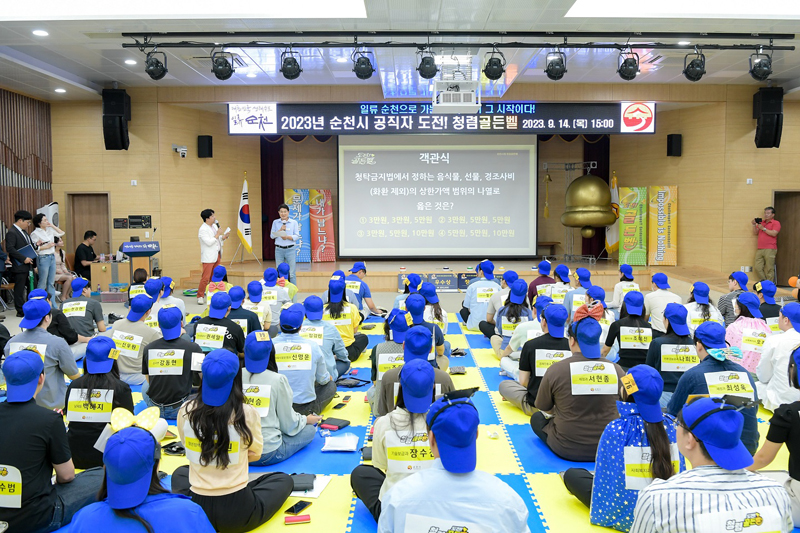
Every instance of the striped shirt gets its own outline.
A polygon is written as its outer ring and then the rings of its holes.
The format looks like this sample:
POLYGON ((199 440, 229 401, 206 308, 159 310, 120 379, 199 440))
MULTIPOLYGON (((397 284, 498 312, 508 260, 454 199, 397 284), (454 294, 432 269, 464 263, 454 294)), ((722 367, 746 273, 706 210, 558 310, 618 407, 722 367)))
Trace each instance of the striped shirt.
POLYGON ((746 291, 738 289, 719 297, 717 308, 722 315, 723 315, 726 327, 735 321, 737 317, 735 314, 733 301, 738 297, 738 295, 746 291))
POLYGON ((793 528, 791 504, 786 490, 776 482, 759 474, 742 470, 730 471, 714 466, 701 466, 674 476, 668 480, 656 480, 640 492, 630 533, 705 533, 733 531, 790 533, 793 528), (745 523, 754 526, 748 528, 745 523))

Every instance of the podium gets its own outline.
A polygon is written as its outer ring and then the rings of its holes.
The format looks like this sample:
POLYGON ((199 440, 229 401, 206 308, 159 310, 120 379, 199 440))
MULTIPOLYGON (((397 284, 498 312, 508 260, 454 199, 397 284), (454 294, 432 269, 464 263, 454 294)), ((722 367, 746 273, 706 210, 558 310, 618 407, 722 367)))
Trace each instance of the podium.
POLYGON ((154 255, 160 252, 160 246, 158 241, 145 241, 143 242, 122 242, 122 253, 130 257, 132 259, 129 263, 131 284, 133 281, 134 263, 133 258, 148 258, 148 278, 150 277, 152 270, 151 264, 149 258, 154 255))

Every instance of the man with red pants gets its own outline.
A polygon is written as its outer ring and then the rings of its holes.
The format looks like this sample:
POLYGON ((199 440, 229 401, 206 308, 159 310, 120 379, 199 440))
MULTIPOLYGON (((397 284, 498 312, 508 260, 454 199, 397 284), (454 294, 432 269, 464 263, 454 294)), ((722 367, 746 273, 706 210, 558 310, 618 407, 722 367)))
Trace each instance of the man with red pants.
POLYGON ((197 295, 199 305, 205 305, 205 290, 211 279, 214 268, 220 264, 223 241, 229 237, 230 233, 223 233, 217 222, 213 210, 209 209, 204 209, 200 215, 204 223, 201 226, 198 233, 198 238, 200 242, 201 252, 202 273, 197 295))

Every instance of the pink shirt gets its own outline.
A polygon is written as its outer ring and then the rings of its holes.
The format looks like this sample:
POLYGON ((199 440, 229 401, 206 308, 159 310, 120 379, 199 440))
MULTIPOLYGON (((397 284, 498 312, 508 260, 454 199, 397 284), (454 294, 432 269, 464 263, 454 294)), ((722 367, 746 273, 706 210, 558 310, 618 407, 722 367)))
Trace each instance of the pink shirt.
POLYGON ((761 352, 747 349, 747 345, 743 345, 743 336, 745 330, 755 330, 758 332, 765 333, 767 337, 772 334, 771 330, 764 320, 755 318, 739 316, 732 324, 727 327, 726 336, 726 340, 730 345, 742 349, 743 355, 743 360, 730 359, 741 365, 750 372, 755 372, 761 358, 761 352))
MULTIPOLYGON (((777 249, 777 236, 770 236, 760 229, 757 238, 758 240, 757 249, 777 249)), ((774 219, 767 222, 762 222, 762 226, 768 230, 780 232, 781 228, 781 223, 774 219)))

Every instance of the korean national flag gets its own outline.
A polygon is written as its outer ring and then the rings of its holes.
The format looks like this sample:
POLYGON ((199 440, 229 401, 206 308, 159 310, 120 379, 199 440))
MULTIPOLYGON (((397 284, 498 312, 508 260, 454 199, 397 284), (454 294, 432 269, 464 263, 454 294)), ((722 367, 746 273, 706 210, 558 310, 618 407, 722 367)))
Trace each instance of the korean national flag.
POLYGON ((250 217, 248 194, 248 186, 245 178, 243 185, 238 214, 238 220, 237 233, 242 244, 248 253, 252 253, 252 243, 250 217))

